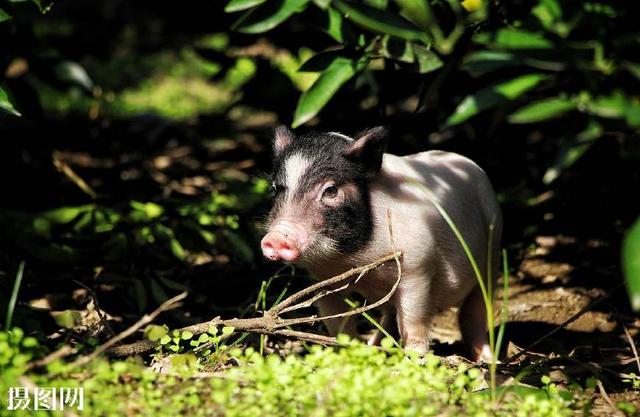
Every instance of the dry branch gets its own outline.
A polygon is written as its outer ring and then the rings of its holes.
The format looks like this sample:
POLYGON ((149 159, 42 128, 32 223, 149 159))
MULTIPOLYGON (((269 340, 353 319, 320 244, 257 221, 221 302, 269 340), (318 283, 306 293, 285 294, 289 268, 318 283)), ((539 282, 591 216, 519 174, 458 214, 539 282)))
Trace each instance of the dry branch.
MULTIPOLYGON (((341 274, 314 284, 292 295, 265 312, 262 317, 242 319, 238 318, 228 319, 215 318, 210 321, 191 325, 178 330, 182 332, 188 331, 196 335, 207 332, 210 326, 230 326, 241 332, 249 332, 290 337, 325 345, 337 345, 336 339, 332 337, 287 329, 290 325, 314 322, 327 319, 353 316, 380 306, 392 297, 399 284, 402 273, 400 261, 401 252, 397 251, 369 264, 351 269, 341 274), (388 293, 375 303, 334 315, 319 317, 314 315, 306 317, 290 319, 281 319, 280 314, 307 307, 322 297, 347 288, 367 273, 379 267, 390 260, 395 260, 398 273, 396 281, 388 293), (354 281, 345 282, 355 275, 359 275, 354 281), (331 288, 340 283, 346 283, 338 288, 331 288), (309 299, 305 299, 318 291, 321 291, 309 299)), ((108 353, 113 356, 126 356, 143 353, 155 348, 156 342, 145 340, 108 349, 108 353)), ((118 337, 118 341, 123 339, 125 337, 118 337)), ((128 332, 126 337, 134 332, 128 332)))

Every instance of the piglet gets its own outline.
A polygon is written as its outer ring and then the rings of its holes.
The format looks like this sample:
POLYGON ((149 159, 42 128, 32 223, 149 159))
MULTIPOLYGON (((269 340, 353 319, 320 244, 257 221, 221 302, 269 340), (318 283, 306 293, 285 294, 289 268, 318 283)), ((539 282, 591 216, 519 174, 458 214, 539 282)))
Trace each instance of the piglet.
MULTIPOLYGON (((430 325, 436 312, 455 306, 459 307, 460 330, 474 360, 489 360, 491 354, 487 343, 485 306, 477 279, 461 245, 444 219, 427 197, 430 191, 460 230, 485 277, 490 256, 492 269, 489 279, 495 282, 502 225, 501 212, 488 177, 480 167, 466 157, 450 152, 430 151, 400 157, 384 152, 387 134, 383 127, 370 128, 353 138, 334 132, 295 135, 284 126, 275 129, 272 183, 273 205, 267 220, 267 232, 261 242, 262 253, 270 260, 291 263, 304 268, 317 280, 327 279, 353 267, 367 264, 392 252, 389 231, 389 210, 395 246, 402 252, 402 278, 394 295, 383 307, 381 324, 391 332, 394 321, 405 348, 424 354, 428 350, 430 325), (491 249, 488 245, 491 224, 493 228, 491 249)), ((389 293, 397 277, 396 264, 391 262, 369 273, 350 288, 372 302, 389 293)), ((335 294, 317 301, 321 316, 340 313, 349 309, 343 300, 344 294, 335 294)), ((331 318, 324 323, 331 335, 341 332, 357 336, 354 322, 331 318)), ((378 343, 381 337, 379 332, 368 341, 372 344, 378 343)))

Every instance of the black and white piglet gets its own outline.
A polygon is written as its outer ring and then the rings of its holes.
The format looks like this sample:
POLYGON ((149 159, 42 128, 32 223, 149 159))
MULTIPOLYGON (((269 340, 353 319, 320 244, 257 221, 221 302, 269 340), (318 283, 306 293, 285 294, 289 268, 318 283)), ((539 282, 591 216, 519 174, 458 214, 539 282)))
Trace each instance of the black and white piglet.
MULTIPOLYGON (((459 322, 464 341, 468 344, 473 359, 488 359, 490 352, 487 345, 485 311, 480 289, 469 261, 447 223, 426 196, 425 188, 432 192, 463 234, 482 271, 487 269, 489 227, 494 224, 492 255, 493 272, 490 279, 495 280, 502 227, 501 213, 491 185, 484 171, 469 159, 454 153, 431 151, 400 157, 385 153, 386 131, 379 127, 370 129, 353 138, 337 133, 313 133, 296 136, 284 126, 275 129, 273 182, 274 200, 267 224, 268 230, 261 243, 263 253, 268 259, 285 261, 306 268, 316 280, 329 278, 350 268, 371 262, 391 252, 387 213, 390 209, 395 246, 403 252, 402 264, 403 275, 397 291, 383 309, 382 325, 389 328, 395 320, 405 347, 423 353, 427 351, 429 331, 434 314, 438 311, 453 306, 460 306, 459 322)), ((396 265, 392 262, 369 273, 352 288, 372 302, 386 295, 397 278, 396 265)), ((342 295, 333 295, 316 302, 322 316, 347 310, 342 295)), ((335 318, 326 322, 330 334, 340 332, 356 335, 355 324, 335 318)), ((378 343, 379 333, 368 342, 378 343)))

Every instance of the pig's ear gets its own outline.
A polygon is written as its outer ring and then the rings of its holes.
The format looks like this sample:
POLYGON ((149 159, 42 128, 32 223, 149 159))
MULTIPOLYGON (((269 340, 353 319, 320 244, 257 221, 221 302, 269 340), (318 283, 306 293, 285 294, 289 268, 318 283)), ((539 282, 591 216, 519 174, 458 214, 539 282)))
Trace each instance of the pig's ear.
POLYGON ((276 157, 289 146, 293 141, 294 136, 292 132, 284 125, 280 125, 275 129, 274 133, 273 146, 273 150, 276 157))
POLYGON ((363 164, 368 174, 374 175, 380 170, 387 137, 387 130, 381 126, 368 129, 356 136, 353 142, 344 152, 344 156, 349 159, 357 161, 363 164))

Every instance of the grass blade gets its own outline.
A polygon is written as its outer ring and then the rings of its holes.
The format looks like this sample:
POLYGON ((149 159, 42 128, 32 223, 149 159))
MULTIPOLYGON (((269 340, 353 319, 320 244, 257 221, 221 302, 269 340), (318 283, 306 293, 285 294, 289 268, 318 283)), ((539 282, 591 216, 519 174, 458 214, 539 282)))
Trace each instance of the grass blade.
POLYGON ((22 261, 19 265, 14 284, 10 300, 8 305, 7 316, 5 324, 5 329, 9 330, 11 328, 13 316, 17 299, 18 294, 21 284, 24 272, 25 262, 26 261, 22 261))

